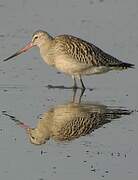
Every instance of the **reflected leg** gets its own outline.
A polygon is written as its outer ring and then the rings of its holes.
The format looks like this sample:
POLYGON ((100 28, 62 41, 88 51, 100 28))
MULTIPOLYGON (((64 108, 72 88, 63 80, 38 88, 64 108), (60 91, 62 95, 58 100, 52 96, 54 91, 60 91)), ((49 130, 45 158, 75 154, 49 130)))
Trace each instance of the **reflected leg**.
POLYGON ((84 87, 82 90, 81 88, 81 93, 79 97, 79 103, 81 103, 81 99, 85 91, 84 87))

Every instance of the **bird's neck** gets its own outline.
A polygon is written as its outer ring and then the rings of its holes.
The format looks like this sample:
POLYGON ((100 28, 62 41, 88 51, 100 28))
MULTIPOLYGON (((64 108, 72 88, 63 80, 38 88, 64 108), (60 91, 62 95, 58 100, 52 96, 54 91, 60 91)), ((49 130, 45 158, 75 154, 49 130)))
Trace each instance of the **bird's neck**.
POLYGON ((53 41, 53 37, 50 36, 48 37, 41 42, 41 44, 39 44, 40 52, 42 50, 43 51, 47 51, 51 45, 52 41, 53 41))
POLYGON ((53 40, 51 39, 52 40, 48 40, 50 41, 45 43, 39 47, 40 49, 40 53, 44 61, 48 64, 52 66, 54 65, 53 52, 54 47, 53 49, 54 45, 53 47, 53 40))

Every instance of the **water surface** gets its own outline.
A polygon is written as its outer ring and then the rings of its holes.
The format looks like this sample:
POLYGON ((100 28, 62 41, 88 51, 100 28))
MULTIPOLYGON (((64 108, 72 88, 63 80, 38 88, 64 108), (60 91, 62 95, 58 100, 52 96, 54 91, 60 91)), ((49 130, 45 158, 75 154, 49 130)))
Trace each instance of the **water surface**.
MULTIPOLYGON (((97 76, 90 76, 84 79, 87 88, 82 98, 82 103, 88 104, 100 104, 106 107, 117 107, 117 109, 122 108, 135 111, 129 115, 124 115, 103 125, 87 135, 78 137, 71 141, 67 142, 58 142, 51 138, 44 144, 38 146, 31 144, 25 130, 12 121, 11 118, 3 115, 4 111, 31 127, 36 127, 40 116, 51 109, 71 102, 73 94, 72 89, 50 89, 46 87, 49 85, 60 85, 68 86, 72 85, 72 81, 70 77, 59 73, 45 64, 40 57, 38 49, 35 48, 17 58, 5 63, 0 63, 0 139, 1 143, 0 148, 0 179, 29 180, 51 180, 58 179, 62 180, 75 179, 91 179, 95 180, 104 179, 108 180, 121 179, 128 179, 136 180, 138 176, 137 168, 138 166, 138 159, 137 155, 138 143, 137 139, 138 135, 138 117, 137 113, 138 105, 138 86, 137 79, 138 73, 137 69, 138 45, 138 25, 137 21, 138 17, 138 4, 137 0, 124 0, 120 1, 116 0, 77 0, 73 1, 55 0, 48 1, 27 0, 4 0, 0 2, 0 20, 1 24, 0 33, 0 57, 2 59, 10 55, 23 46, 31 39, 31 35, 38 29, 43 29, 54 35, 66 33, 78 36, 95 44, 113 56, 118 57, 122 60, 127 61, 136 65, 136 69, 120 72, 110 72, 106 74, 97 76)), ((81 93, 79 89, 76 97, 78 100, 81 93)))

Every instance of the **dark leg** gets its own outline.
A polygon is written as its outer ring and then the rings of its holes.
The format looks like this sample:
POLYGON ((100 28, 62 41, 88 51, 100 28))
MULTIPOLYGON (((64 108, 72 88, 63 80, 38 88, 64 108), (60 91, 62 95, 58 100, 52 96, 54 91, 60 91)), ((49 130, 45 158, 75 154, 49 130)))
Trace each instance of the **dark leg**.
POLYGON ((77 84, 75 76, 72 76, 74 82, 73 87, 73 89, 77 89, 77 84))
POLYGON ((81 103, 81 99, 85 91, 85 89, 81 89, 81 93, 79 99, 79 103, 81 103))
POLYGON ((82 87, 83 91, 84 90, 86 89, 82 79, 81 76, 81 74, 79 77, 82 87))
POLYGON ((75 103, 76 95, 77 91, 77 87, 76 89, 73 89, 73 93, 72 102, 75 103))

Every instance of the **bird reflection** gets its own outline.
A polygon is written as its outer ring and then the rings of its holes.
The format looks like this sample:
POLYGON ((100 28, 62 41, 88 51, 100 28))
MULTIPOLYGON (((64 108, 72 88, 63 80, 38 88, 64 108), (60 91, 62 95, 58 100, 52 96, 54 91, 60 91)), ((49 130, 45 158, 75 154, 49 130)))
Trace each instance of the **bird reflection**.
POLYGON ((82 94, 81 94, 78 102, 75 102, 75 100, 76 92, 73 97, 73 101, 62 105, 58 105, 50 109, 46 112, 44 113, 40 119, 38 119, 38 122, 35 128, 30 128, 30 127, 19 120, 18 120, 13 116, 9 115, 6 111, 3 111, 3 115, 9 116, 11 120, 12 120, 18 125, 23 128, 27 130, 27 132, 30 142, 37 145, 40 145, 45 143, 51 138, 57 141, 61 142, 70 141, 72 140, 89 134, 96 129, 100 128, 101 127, 105 124, 110 122, 115 119, 121 118, 124 115, 129 115, 133 112, 125 108, 109 106, 104 105, 96 103, 81 102, 81 100, 82 94))
POLYGON ((81 137, 79 136, 84 136, 89 134, 96 129, 100 128, 102 126, 107 123, 111 122, 111 120, 119 118, 123 115, 129 115, 131 112, 128 110, 120 108, 116 108, 105 106, 106 105, 87 103, 68 103, 64 105, 59 105, 54 108, 52 108, 48 111, 45 113, 43 115, 38 121, 38 123, 35 128, 27 128, 29 137, 31 143, 39 145, 46 143, 50 138, 54 139, 54 140, 63 142, 64 141, 70 141, 74 139, 81 137))

